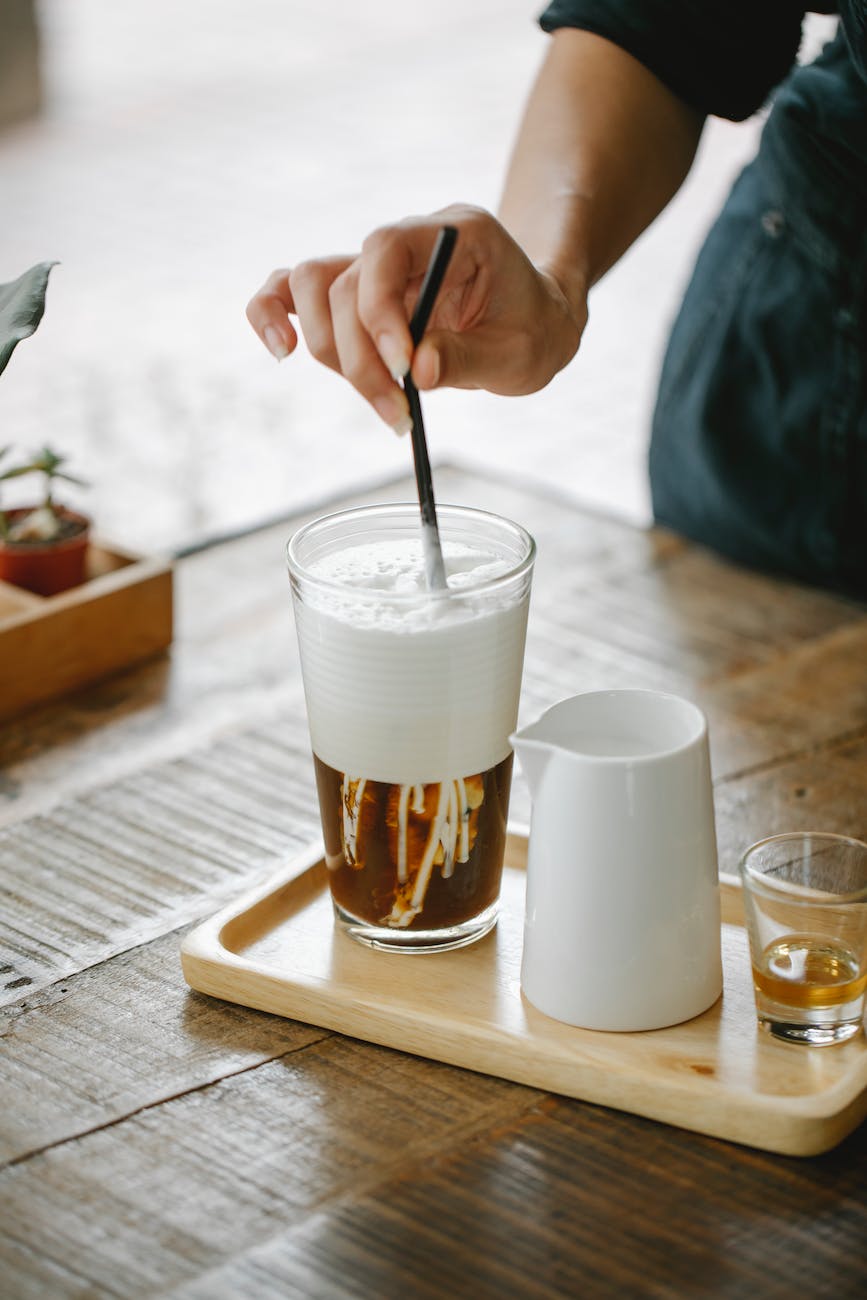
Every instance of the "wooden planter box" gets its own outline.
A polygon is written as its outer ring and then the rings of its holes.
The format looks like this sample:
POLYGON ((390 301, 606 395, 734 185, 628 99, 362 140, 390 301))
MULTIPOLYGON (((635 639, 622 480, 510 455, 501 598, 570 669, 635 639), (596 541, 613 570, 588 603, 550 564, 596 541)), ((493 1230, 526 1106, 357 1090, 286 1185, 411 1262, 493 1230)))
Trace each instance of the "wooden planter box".
POLYGON ((40 596, 0 581, 0 719, 8 718, 34 705, 100 679, 112 673, 162 652, 172 641, 172 566, 168 560, 141 557, 96 541, 89 548, 88 578, 82 585, 51 597, 40 596))

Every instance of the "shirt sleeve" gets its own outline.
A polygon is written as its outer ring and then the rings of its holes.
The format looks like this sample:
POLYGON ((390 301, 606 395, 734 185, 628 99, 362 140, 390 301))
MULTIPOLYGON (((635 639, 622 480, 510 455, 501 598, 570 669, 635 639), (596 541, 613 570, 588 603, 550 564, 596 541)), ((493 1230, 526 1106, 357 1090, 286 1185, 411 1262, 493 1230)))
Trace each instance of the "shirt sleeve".
POLYGON ((867 80, 867 0, 843 0, 840 5, 841 21, 853 62, 862 80, 867 80))
POLYGON ((746 119, 761 107, 772 89, 787 75, 796 60, 805 8, 792 0, 762 0, 757 4, 743 0, 552 0, 538 21, 548 33, 562 27, 580 28, 611 40, 639 60, 678 96, 701 112, 738 121, 746 119))

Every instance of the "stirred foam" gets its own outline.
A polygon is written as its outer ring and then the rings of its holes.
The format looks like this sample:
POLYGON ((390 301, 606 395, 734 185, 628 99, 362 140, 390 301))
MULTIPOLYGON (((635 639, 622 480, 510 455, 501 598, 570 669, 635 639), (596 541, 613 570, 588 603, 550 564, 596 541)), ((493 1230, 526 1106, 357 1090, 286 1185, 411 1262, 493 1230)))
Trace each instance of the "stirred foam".
POLYGON ((313 559, 306 572, 325 586, 308 584, 295 608, 313 750, 326 765, 352 776, 400 784, 451 780, 487 770, 509 754, 508 737, 516 723, 529 593, 529 583, 487 586, 515 566, 490 550, 446 540, 443 547, 450 593, 430 595, 425 589, 423 551, 418 539, 397 538, 349 545, 313 559))
MULTIPOLYGON (((309 572, 317 578, 351 587, 362 586, 374 590, 412 593, 425 591, 425 574, 423 548, 418 538, 356 544, 320 557, 310 564, 309 572)), ((478 585, 507 571, 509 565, 494 554, 452 541, 442 543, 449 587, 453 589, 461 586, 478 585)))
MULTIPOLYGON (((332 612, 345 614, 346 619, 356 625, 374 626, 400 631, 416 631, 436 623, 463 621, 469 611, 453 601, 430 597, 426 587, 424 554, 421 542, 414 538, 360 544, 320 557, 309 565, 310 576, 341 587, 342 593, 332 589, 324 599, 332 612), (388 597, 409 597, 420 596, 418 601, 394 601, 388 597), (371 599, 359 599, 359 592, 371 592, 371 599), (386 598, 378 602, 376 593, 386 598)), ((510 564, 489 551, 474 549, 462 543, 447 541, 442 546, 449 591, 470 593, 509 572, 510 564)))

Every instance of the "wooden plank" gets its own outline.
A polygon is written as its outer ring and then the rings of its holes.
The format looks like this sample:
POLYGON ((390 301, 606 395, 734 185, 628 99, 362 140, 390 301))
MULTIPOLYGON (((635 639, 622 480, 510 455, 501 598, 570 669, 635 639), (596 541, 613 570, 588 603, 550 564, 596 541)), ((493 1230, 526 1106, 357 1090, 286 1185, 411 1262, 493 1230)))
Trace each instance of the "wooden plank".
POLYGON ((687 1296, 862 1296, 867 1290, 867 1263, 862 1245, 867 1235, 867 1130, 851 1140, 834 1159, 805 1165, 756 1152, 748 1154, 708 1138, 690 1138, 633 1117, 616 1117, 593 1106, 548 1101, 462 1147, 450 1147, 431 1162, 416 1162, 370 1192, 327 1205, 297 1224, 288 1224, 265 1243, 177 1289, 176 1300, 224 1300, 243 1295, 265 1300, 310 1296, 344 1297, 409 1295, 425 1300, 460 1294, 486 1300, 560 1300, 564 1297, 687 1296))
POLYGON ((703 1293, 741 1295, 858 1293, 865 1280, 864 1236, 867 1225, 867 1135, 863 1129, 832 1157, 804 1164, 694 1137, 578 1103, 539 1102, 534 1093, 479 1096, 478 1081, 446 1068, 416 1072, 424 1063, 334 1039, 66 1146, 0 1175, 4 1203, 0 1247, 13 1295, 34 1293, 33 1281, 50 1275, 57 1296, 92 1292, 136 1296, 176 1287, 182 1296, 504 1295, 641 1294, 687 1294, 700 1276, 703 1293))
POLYGON ((287 1224, 297 1223, 325 1202, 362 1194, 389 1176, 467 1146, 493 1126, 509 1122, 537 1103, 538 1093, 498 1080, 476 1078, 444 1066, 334 1037, 143 1112, 0 1172, 0 1264, 6 1263, 5 1285, 16 1297, 51 1281, 51 1295, 109 1294, 129 1297, 160 1293, 264 1241, 287 1224))
POLYGON ((327 1031, 275 1017, 253 1013, 189 992, 181 976, 178 955, 179 934, 172 934, 77 975, 0 1012, 0 1096, 0 1164, 22 1160, 32 1153, 124 1119, 133 1113, 293 1051, 328 1036, 327 1031))
POLYGON ((587 607, 583 596, 566 577, 561 601, 533 600, 521 705, 521 718, 528 721, 558 700, 581 691, 629 686, 671 691, 694 700, 708 715, 714 776, 719 780, 867 729, 867 616, 848 622, 849 606, 843 606, 844 625, 816 633, 807 640, 765 650, 747 664, 747 648, 735 639, 732 663, 723 651, 724 674, 693 675, 690 654, 685 662, 679 658, 678 639, 689 634, 689 625, 672 619, 668 627, 668 650, 643 659, 632 646, 615 647, 585 634, 587 607))
POLYGON ((632 535, 617 563, 603 544, 585 554, 577 543, 541 518, 534 596, 554 627, 562 619, 565 633, 555 649, 600 645, 696 684, 734 675, 777 659, 807 642, 823 639, 836 630, 867 623, 864 606, 821 591, 737 567, 704 549, 678 542, 663 530, 632 535), (645 538, 644 550, 636 541, 645 538))
POLYGON ((268 735, 230 736, 216 746, 145 772, 0 832, 0 1004, 17 1001, 51 982, 182 925, 275 868, 315 836, 318 823, 305 722, 299 717, 294 736, 280 726, 276 743, 268 735))
POLYGON ((719 780, 768 765, 867 731, 867 617, 791 649, 768 664, 700 689, 694 697, 707 713, 710 727, 714 775, 719 780))
POLYGON ((867 737, 860 737, 819 751, 799 756, 746 776, 717 784, 714 791, 721 870, 736 871, 739 857, 751 843, 770 835, 799 830, 831 831, 867 841, 867 737))
POLYGON ((745 669, 775 660, 806 643, 823 639, 840 629, 865 624, 865 607, 821 590, 742 568, 701 547, 689 545, 661 566, 637 571, 618 584, 617 595, 634 610, 631 623, 645 637, 657 639, 667 653, 675 645, 696 680, 737 675, 745 669))

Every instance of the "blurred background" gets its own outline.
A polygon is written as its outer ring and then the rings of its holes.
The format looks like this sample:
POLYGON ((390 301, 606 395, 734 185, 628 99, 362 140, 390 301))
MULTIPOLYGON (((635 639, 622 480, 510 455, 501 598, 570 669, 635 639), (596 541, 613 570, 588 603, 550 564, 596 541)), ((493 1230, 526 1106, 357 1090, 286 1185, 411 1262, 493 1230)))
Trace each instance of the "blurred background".
MULTIPOLYGON (((0 27, 0 190, 0 281, 11 280, 36 261, 58 259, 39 332, 22 343, 0 381, 0 443, 28 449, 50 442, 93 487, 70 498, 94 515, 101 534, 138 549, 177 549, 411 469, 410 440, 397 440, 343 382, 299 352, 279 367, 258 343, 244 318, 244 304, 272 268, 319 254, 354 250, 374 225, 461 199, 495 208, 515 126, 547 39, 534 23, 541 5, 522 0, 440 0, 438 7, 387 0, 312 5, 276 0, 5 0, 0 27)), ((694 171, 677 199, 591 297, 591 323, 577 360, 541 394, 516 400, 471 393, 432 393, 425 403, 432 460, 487 467, 495 476, 519 476, 642 524, 649 519, 645 455, 655 380, 666 332, 703 235, 739 167, 753 153, 759 122, 708 124, 694 171)), ((816 19, 807 34, 806 56, 828 35, 828 20, 816 19)))

